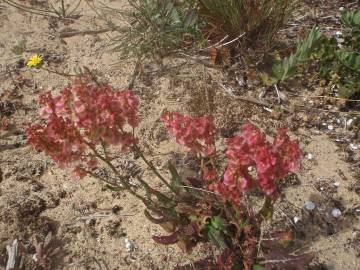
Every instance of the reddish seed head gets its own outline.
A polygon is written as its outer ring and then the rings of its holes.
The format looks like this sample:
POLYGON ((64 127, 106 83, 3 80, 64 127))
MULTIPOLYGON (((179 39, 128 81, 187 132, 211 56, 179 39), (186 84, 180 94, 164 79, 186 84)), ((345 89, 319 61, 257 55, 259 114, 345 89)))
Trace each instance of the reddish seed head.
POLYGON ((178 143, 189 148, 193 151, 204 154, 206 156, 211 156, 215 154, 215 149, 214 145, 215 141, 216 129, 214 125, 213 120, 210 116, 198 117, 191 117, 182 115, 176 112, 171 113, 167 112, 162 115, 161 119, 164 121, 166 127, 171 135, 175 137, 178 143))
POLYGON ((289 173, 297 171, 300 166, 300 161, 304 155, 296 141, 291 141, 287 133, 286 129, 279 129, 276 138, 272 144, 266 141, 266 135, 252 124, 246 124, 243 128, 242 134, 228 140, 228 147, 226 154, 228 160, 228 164, 224 174, 224 181, 211 188, 216 191, 226 199, 235 202, 239 202, 241 194, 255 187, 260 188, 265 194, 270 195, 275 194, 276 188, 276 180, 283 178, 289 173), (249 172, 252 168, 256 169, 256 174, 249 172))
POLYGON ((93 147, 101 143, 119 145, 124 152, 136 141, 132 133, 125 131, 126 124, 135 129, 139 122, 138 109, 139 111, 139 99, 130 91, 114 91, 110 85, 98 86, 86 79, 76 79, 71 86, 64 88, 59 96, 54 97, 48 92, 40 96, 40 103, 42 106, 40 113, 46 120, 46 125, 34 125, 28 128, 28 142, 38 150, 43 151, 61 166, 68 166, 72 164, 77 164, 74 174, 79 177, 84 177, 84 168, 88 169, 92 169, 96 168, 96 160, 91 156, 85 154, 90 144, 93 147))

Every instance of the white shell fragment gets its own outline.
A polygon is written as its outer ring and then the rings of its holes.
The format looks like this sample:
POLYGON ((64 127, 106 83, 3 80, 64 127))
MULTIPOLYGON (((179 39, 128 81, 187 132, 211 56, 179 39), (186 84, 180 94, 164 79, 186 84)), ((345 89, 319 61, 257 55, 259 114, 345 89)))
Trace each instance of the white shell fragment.
POLYGON ((333 184, 335 187, 339 187, 340 186, 340 182, 335 182, 333 184))
POLYGON ((126 251, 130 252, 132 249, 132 245, 128 238, 126 238, 124 239, 125 247, 126 251))
POLYGON ((332 216, 336 218, 340 217, 342 215, 341 211, 337 208, 333 208, 331 212, 332 216))
POLYGON ((313 160, 314 157, 313 154, 309 153, 306 155, 306 158, 309 160, 313 160))
POLYGON ((346 124, 349 128, 351 126, 354 121, 354 119, 350 118, 352 119, 347 120, 346 124))
POLYGON ((329 126, 328 124, 328 130, 332 131, 333 129, 334 131, 334 126, 330 124, 329 126))
POLYGON ((310 211, 314 210, 316 206, 315 205, 313 202, 309 201, 305 203, 305 208, 310 211))
POLYGON ((354 151, 357 150, 358 150, 358 146, 356 144, 350 143, 349 145, 350 149, 354 151))
POLYGON ((295 224, 299 222, 301 219, 299 217, 295 216, 293 219, 295 224))

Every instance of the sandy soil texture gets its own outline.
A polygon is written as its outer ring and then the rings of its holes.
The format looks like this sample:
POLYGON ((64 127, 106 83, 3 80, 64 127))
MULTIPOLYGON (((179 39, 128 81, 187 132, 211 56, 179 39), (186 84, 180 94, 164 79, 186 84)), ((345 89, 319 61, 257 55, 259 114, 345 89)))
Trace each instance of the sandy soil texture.
MULTIPOLYGON (((97 20, 95 14, 86 4, 82 3, 79 10, 82 16, 71 24, 18 10, 0 2, 0 116, 9 118, 10 126, 9 131, 0 131, 0 269, 5 269, 7 257, 5 247, 17 238, 27 244, 35 233, 43 237, 51 231, 55 238, 54 243, 60 250, 53 257, 53 269, 169 269, 192 262, 197 258, 204 257, 212 251, 206 246, 200 246, 191 254, 184 254, 175 246, 159 246, 150 239, 152 235, 161 234, 162 230, 144 217, 142 205, 128 195, 105 190, 102 184, 89 177, 79 181, 73 180, 68 172, 59 169, 50 160, 27 145, 24 130, 27 125, 41 120, 37 113, 38 106, 36 102, 40 93, 50 89, 58 91, 69 83, 67 78, 41 70, 26 68, 23 60, 36 53, 44 54, 53 69, 71 73, 76 66, 85 66, 98 72, 101 78, 109 82, 117 89, 125 89, 131 79, 135 65, 134 59, 122 60, 107 47, 113 35, 111 32, 58 38, 61 31, 80 31, 103 28, 103 24, 97 20), (12 49, 26 39, 25 52, 21 55, 15 55, 12 49)), ((356 116, 345 113, 333 113, 320 110, 325 106, 332 111, 335 106, 312 97, 317 87, 299 84, 294 86, 303 97, 293 96, 286 93, 288 106, 295 109, 280 116, 270 113, 262 106, 236 98, 242 95, 257 97, 261 90, 258 80, 240 71, 239 76, 248 76, 248 88, 242 87, 233 82, 229 82, 225 72, 219 67, 204 66, 189 59, 172 57, 164 59, 165 67, 171 67, 168 72, 157 72, 151 63, 144 64, 144 72, 136 82, 134 90, 140 98, 142 123, 137 133, 147 154, 158 168, 164 169, 168 161, 174 158, 175 152, 184 150, 169 138, 159 118, 163 110, 176 110, 194 115, 212 113, 221 134, 235 133, 242 123, 251 121, 272 135, 279 126, 288 126, 293 137, 299 139, 306 154, 300 173, 285 183, 285 198, 278 204, 273 223, 267 226, 289 227, 294 228, 299 237, 307 241, 309 249, 317 252, 316 262, 331 270, 360 270, 360 142, 355 139, 355 129, 346 124, 356 116), (310 212, 303 209, 307 202, 313 202, 317 208, 310 212), (220 85, 231 86, 235 91, 234 97, 220 85), (338 209, 342 215, 334 217, 333 210, 338 209), (309 106, 304 108, 298 104, 309 106)), ((145 178, 155 186, 160 186, 143 164, 129 156, 125 156, 119 160, 119 166, 128 166, 144 170, 145 178)), ((126 8, 126 0, 104 2, 122 8, 126 8)), ((341 3, 334 2, 328 9, 335 15, 341 3)), ((28 257, 25 269, 34 269, 32 259, 28 257)), ((312 10, 304 7, 305 15, 312 10)), ((326 16, 321 12, 319 18, 326 16)))

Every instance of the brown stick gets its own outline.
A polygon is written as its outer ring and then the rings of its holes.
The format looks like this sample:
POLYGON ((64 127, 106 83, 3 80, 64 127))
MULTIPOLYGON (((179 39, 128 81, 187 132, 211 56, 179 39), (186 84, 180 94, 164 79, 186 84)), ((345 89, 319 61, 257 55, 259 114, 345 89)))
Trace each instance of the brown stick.
POLYGON ((93 30, 75 31, 63 31, 59 33, 59 37, 62 38, 66 38, 71 37, 77 35, 85 35, 98 34, 107 32, 113 30, 110 28, 105 28, 103 29, 93 30))

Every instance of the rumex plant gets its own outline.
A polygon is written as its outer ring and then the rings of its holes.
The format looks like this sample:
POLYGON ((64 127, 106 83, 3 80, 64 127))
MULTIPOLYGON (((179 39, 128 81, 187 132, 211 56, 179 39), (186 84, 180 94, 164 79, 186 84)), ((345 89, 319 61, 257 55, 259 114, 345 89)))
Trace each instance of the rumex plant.
POLYGON ((153 237, 154 241, 161 244, 178 244, 184 251, 189 252, 200 242, 210 243, 218 248, 218 258, 207 262, 207 269, 262 269, 263 265, 270 269, 279 264, 282 269, 303 269, 312 259, 312 254, 296 254, 290 244, 293 236, 288 232, 275 232, 266 241, 262 239, 261 229, 264 221, 271 219, 275 202, 280 198, 281 192, 278 183, 287 175, 298 170, 303 154, 296 141, 290 140, 285 129, 280 129, 272 142, 268 141, 265 134, 253 124, 244 124, 240 134, 226 141, 225 162, 219 162, 221 154, 216 148, 217 131, 211 116, 189 117, 176 112, 164 112, 161 118, 170 134, 189 151, 189 157, 200 173, 193 177, 184 177, 173 164, 169 163, 169 177, 165 177, 143 154, 136 138, 135 128, 139 125, 139 101, 132 91, 116 91, 109 85, 97 85, 88 78, 82 77, 73 81, 71 85, 63 89, 59 96, 53 97, 49 91, 40 97, 40 113, 47 123, 41 125, 37 124, 28 127, 28 142, 37 149, 44 152, 63 168, 70 168, 78 179, 90 175, 106 183, 109 189, 116 191, 125 190, 144 203, 146 216, 150 221, 163 227, 167 235, 153 237), (167 190, 154 188, 138 174, 135 178, 143 189, 136 188, 130 181, 131 173, 118 170, 114 163, 115 157, 112 153, 113 148, 118 148, 124 154, 134 152, 134 157, 140 157, 160 180, 167 190), (116 175, 115 179, 105 178, 96 172, 103 167, 99 164, 105 164, 116 175), (262 201, 262 207, 254 207, 253 200, 262 201))

